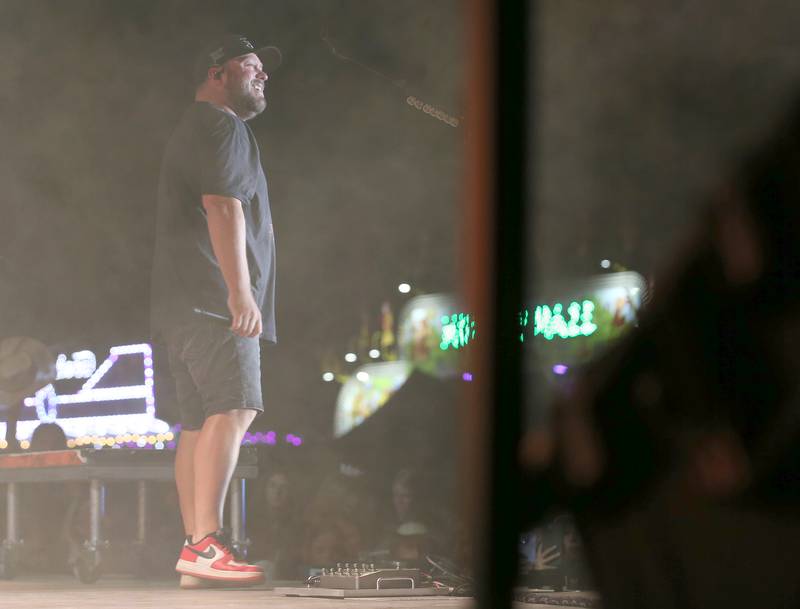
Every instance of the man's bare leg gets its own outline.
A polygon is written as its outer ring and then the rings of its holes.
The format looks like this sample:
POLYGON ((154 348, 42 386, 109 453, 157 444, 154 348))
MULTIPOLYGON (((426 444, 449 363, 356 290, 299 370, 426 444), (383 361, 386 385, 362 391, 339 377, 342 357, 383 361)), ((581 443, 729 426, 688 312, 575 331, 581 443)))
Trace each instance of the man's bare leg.
POLYGON ((221 528, 225 497, 239 454, 241 442, 256 413, 254 410, 239 409, 209 416, 204 423, 194 448, 194 512, 193 541, 197 541, 221 528))
POLYGON ((195 448, 200 435, 200 430, 189 431, 184 429, 180 434, 175 463, 175 476, 181 514, 186 536, 191 536, 195 533, 194 495, 194 482, 195 478, 194 465, 195 448))

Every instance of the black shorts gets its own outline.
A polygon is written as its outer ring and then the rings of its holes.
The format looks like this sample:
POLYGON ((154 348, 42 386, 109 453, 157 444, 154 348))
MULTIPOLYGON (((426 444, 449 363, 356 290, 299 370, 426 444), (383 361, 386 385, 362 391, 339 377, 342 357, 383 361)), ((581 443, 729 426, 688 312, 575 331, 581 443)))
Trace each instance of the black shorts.
POLYGON ((223 323, 211 320, 198 320, 190 324, 170 329, 164 333, 167 345, 170 369, 175 382, 182 428, 186 430, 199 430, 206 418, 214 414, 237 409, 250 409, 263 412, 259 339, 241 337, 235 334, 223 323))

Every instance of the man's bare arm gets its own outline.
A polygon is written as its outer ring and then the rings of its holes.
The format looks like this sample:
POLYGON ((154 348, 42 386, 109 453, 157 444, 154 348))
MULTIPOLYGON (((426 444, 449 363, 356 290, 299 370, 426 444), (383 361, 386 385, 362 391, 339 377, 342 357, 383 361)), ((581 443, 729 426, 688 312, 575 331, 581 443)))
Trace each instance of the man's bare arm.
POLYGON ((250 278, 246 254, 245 221, 241 202, 235 198, 212 195, 203 195, 202 202, 207 215, 207 222, 213 250, 218 262, 228 290, 227 304, 232 317, 231 330, 241 336, 259 336, 262 330, 261 313, 254 299, 250 286, 250 278))

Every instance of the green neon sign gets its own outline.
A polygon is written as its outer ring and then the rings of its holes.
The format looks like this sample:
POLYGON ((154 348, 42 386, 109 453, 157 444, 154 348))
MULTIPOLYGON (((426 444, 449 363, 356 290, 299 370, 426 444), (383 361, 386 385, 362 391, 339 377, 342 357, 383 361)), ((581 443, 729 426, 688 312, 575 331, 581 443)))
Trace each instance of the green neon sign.
POLYGON ((446 350, 451 348, 456 350, 467 345, 476 335, 475 321, 471 319, 470 314, 461 313, 457 313, 449 316, 447 315, 441 317, 442 330, 441 335, 440 350, 446 350))
MULTIPOLYGON (((565 306, 561 303, 556 303, 551 307, 547 305, 539 305, 535 308, 533 318, 533 336, 542 336, 545 340, 552 340, 556 338, 567 339, 590 336, 596 332, 598 327, 594 322, 595 303, 589 299, 581 302, 574 301, 565 306)), ((520 327, 527 328, 530 318, 529 313, 526 309, 520 315, 520 327)), ((524 342, 524 331, 520 336, 520 340, 524 342)))
MULTIPOLYGON (((564 340, 593 335, 599 329, 594 319, 595 303, 589 299, 581 301, 573 301, 566 305, 559 303, 536 306, 532 314, 527 308, 518 314, 518 322, 521 330, 519 336, 520 342, 524 342, 526 333, 532 324, 534 337, 539 336, 549 341, 559 338, 564 340)), ((441 317, 442 326, 440 350, 459 349, 466 346, 477 335, 475 322, 468 313, 458 313, 441 317)))

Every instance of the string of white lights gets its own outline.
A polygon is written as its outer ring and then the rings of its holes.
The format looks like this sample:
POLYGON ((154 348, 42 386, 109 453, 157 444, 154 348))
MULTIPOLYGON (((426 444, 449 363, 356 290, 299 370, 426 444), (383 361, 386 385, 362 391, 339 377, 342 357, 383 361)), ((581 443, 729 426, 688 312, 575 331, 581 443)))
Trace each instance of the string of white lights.
POLYGON ((460 125, 460 120, 444 111, 413 96, 408 96, 406 99, 407 104, 449 125, 456 128, 460 125))

